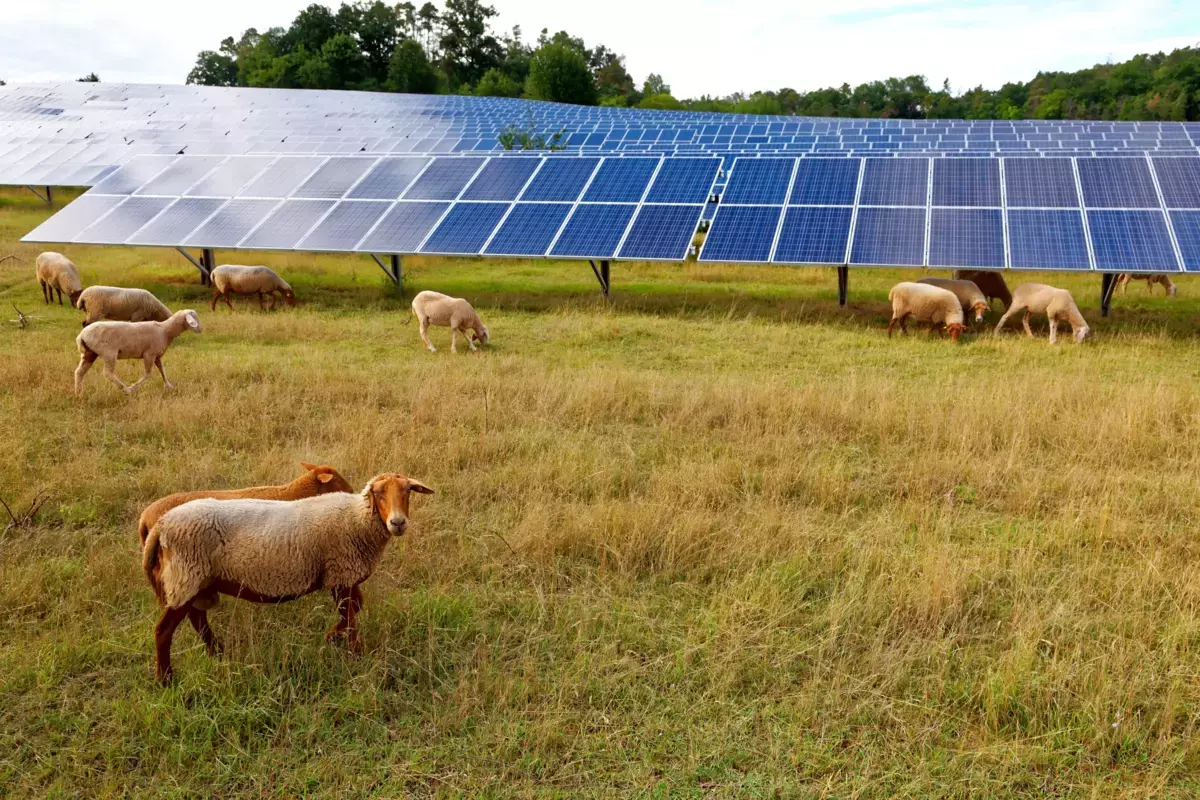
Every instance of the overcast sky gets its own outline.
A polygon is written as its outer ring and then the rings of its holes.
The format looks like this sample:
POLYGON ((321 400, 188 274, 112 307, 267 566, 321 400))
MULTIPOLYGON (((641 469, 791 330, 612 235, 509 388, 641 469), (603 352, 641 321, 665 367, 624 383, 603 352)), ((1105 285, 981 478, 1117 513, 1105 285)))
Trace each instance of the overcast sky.
MULTIPOLYGON (((1134 55, 1200 43, 1200 3, 1174 0, 926 0, 840 0, 831 3, 796 0, 607 0, 593 3, 538 0, 495 0, 499 29, 519 24, 530 39, 543 27, 566 30, 591 44, 602 43, 627 56, 627 67, 639 83, 650 72, 660 72, 678 97, 789 87, 804 90, 902 75, 924 74, 935 86, 948 77, 956 90, 979 84, 994 88, 1007 81, 1026 81, 1040 70, 1077 69, 1134 55)), ((4 0, 0 5, 0 78, 12 82, 75 78, 95 70, 104 81, 182 83, 200 49, 215 49, 222 37, 239 34, 248 27, 286 26, 306 0, 206 0, 188 5, 151 0, 4 0)))

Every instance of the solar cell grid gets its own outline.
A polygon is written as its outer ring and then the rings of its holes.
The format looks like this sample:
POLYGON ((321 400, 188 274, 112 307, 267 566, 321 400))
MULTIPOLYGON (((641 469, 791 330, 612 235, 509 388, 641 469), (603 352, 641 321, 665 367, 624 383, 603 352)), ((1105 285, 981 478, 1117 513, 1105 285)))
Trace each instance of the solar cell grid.
POLYGON ((1200 272, 1200 211, 1172 211, 1171 216, 1173 226, 1180 249, 1185 269, 1190 272, 1200 272))
POLYGON ((789 207, 786 212, 772 262, 783 264, 844 264, 852 217, 852 207, 789 207))
POLYGON ((486 254, 517 256, 544 256, 573 206, 568 203, 517 203, 486 248, 486 254))
POLYGON ((511 201, 515 200, 539 166, 541 160, 533 158, 493 158, 483 168, 462 195, 462 200, 497 201, 511 201))
POLYGON ((646 197, 647 203, 683 203, 702 204, 708 201, 720 164, 719 159, 709 158, 672 158, 664 161, 646 197))
POLYGON ((228 201, 210 218, 188 235, 181 237, 178 245, 199 247, 234 247, 280 203, 276 200, 233 199, 228 201))
POLYGON ((483 165, 485 160, 481 158, 440 158, 433 161, 408 189, 403 196, 405 200, 455 200, 483 165))
POLYGON ((995 159, 965 158, 933 159, 934 167, 932 205, 937 206, 970 207, 992 207, 999 208, 1001 204, 1000 163, 995 159))
POLYGON ((175 159, 165 156, 148 156, 126 164, 116 170, 95 186, 92 191, 98 194, 129 195, 168 166, 175 159))
POLYGON ((303 249, 321 251, 353 251, 355 247, 377 221, 391 207, 388 201, 351 200, 342 200, 330 212, 297 246, 303 249))
POLYGON ((859 202, 862 205, 893 206, 926 206, 929 163, 928 158, 892 159, 867 158, 859 202))
POLYGON ((334 201, 324 200, 287 200, 276 208, 268 217, 239 244, 240 247, 254 249, 293 249, 297 242, 334 206, 334 201))
POLYGON ((886 208, 868 207, 858 209, 850 263, 864 265, 920 266, 924 264, 925 225, 926 213, 924 208, 886 208))
POLYGON ((958 267, 981 267, 1002 268, 1006 266, 1002 210, 997 209, 934 208, 931 217, 929 266, 958 267))
POLYGON ((120 244, 124 242, 140 228, 160 213, 172 202, 169 198, 157 197, 130 197, 83 231, 79 236, 85 241, 98 244, 120 244))
POLYGON ((699 260, 715 262, 729 261, 752 263, 767 263, 770 259, 782 210, 782 206, 742 206, 721 204, 705 241, 699 260))
POLYGON ((854 205, 862 163, 862 159, 836 159, 814 158, 810 159, 800 159, 797 165, 789 202, 793 205, 854 205))
POLYGON ((1172 272, 1180 269, 1162 212, 1158 211, 1104 211, 1091 211, 1087 214, 1097 269, 1102 271, 1121 272, 1172 272))
POLYGON ((600 166, 583 197, 583 202, 612 203, 637 203, 641 201, 652 178, 660 163, 660 159, 633 157, 631 158, 607 158, 600 166))
POLYGON ((295 191, 326 159, 319 157, 280 157, 269 166, 257 177, 241 190, 239 194, 243 196, 267 198, 285 198, 291 196, 295 191))
POLYGON ((394 204, 362 243, 362 249, 367 252, 407 254, 416 253, 422 242, 451 206, 446 202, 414 202, 402 201, 394 204))
POLYGON ((427 165, 431 159, 421 158, 382 158, 370 170, 346 195, 347 199, 373 199, 388 200, 397 199, 427 165))
POLYGON ((703 208, 699 204, 683 205, 659 204, 655 205, 645 205, 640 209, 618 254, 620 258, 635 260, 683 260, 689 252, 703 208))
POLYGON ((451 255, 464 255, 479 254, 495 229, 510 207, 507 203, 461 203, 455 204, 421 248, 421 252, 451 255))
POLYGON ((1153 164, 1166 207, 1176 209, 1200 209, 1200 159, 1194 158, 1170 157, 1153 159, 1153 164))
POLYGON ((1082 217, 1078 210, 1031 210, 1009 209, 1008 214, 1009 243, 1011 266, 1015 269, 1091 269, 1082 217))
POLYGON ((787 198, 796 162, 794 158, 738 158, 734 162, 725 190, 721 197, 722 204, 771 205, 782 204, 787 198))
POLYGON ((136 190, 135 195, 180 195, 203 178, 208 173, 225 160, 223 156, 211 156, 207 157, 196 157, 177 160, 163 171, 136 190))
POLYGON ((1080 203, 1072 160, 1064 158, 1008 158, 1004 164, 1007 207, 1042 208, 1078 208, 1080 203))
POLYGON ((577 206, 564 226, 550 254, 559 257, 612 258, 637 207, 630 204, 582 204, 577 206))
POLYGON ((124 200, 125 196, 98 195, 89 193, 80 197, 29 233, 24 239, 35 242, 69 242, 103 215, 107 213, 124 200))
POLYGON ((127 240, 127 244, 174 246, 178 244, 212 214, 218 210, 226 201, 218 198, 181 198, 173 203, 157 217, 127 240))
POLYGON ((339 199, 361 178, 366 174, 376 161, 370 158, 334 157, 322 164, 295 192, 293 196, 299 198, 322 199, 339 199))
POLYGON ((1085 203, 1088 208, 1116 209, 1155 208, 1160 207, 1147 162, 1144 158, 1099 158, 1076 160, 1085 203))

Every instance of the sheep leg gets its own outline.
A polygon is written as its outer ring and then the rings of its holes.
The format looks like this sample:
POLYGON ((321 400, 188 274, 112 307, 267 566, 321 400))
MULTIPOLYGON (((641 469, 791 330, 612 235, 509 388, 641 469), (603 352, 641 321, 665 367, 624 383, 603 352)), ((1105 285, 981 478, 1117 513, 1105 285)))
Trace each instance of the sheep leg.
POLYGON ((82 353, 80 362, 75 372, 75 390, 76 394, 81 394, 83 380, 87 373, 93 365, 98 356, 97 354, 89 349, 82 353))
POLYGON ((63 305, 62 300, 62 295, 61 288, 55 286, 53 290, 57 292, 57 297, 58 303, 61 307, 63 305))
POLYGON ((143 357, 144 371, 144 375, 127 389, 130 393, 144 382, 151 376, 155 359, 151 358, 149 354, 143 357))
POLYGON ((43 292, 44 303, 48 305, 51 301, 51 295, 48 284, 44 281, 39 281, 43 292))
POLYGON ((155 358, 154 363, 158 369, 163 379, 165 387, 168 389, 174 389, 173 384, 168 379, 165 373, 165 370, 161 361, 161 356, 155 358))
POLYGON ((436 348, 431 343, 428 338, 429 318, 423 316, 420 320, 420 328, 419 330, 420 336, 425 345, 430 352, 436 352, 436 348))
POLYGON ((994 331, 994 335, 999 335, 1001 332, 1004 326, 1010 318, 1021 310, 1023 310, 1023 307, 1019 307, 1014 304, 1013 303, 1000 319, 994 331))
POLYGON ((353 652, 358 653, 362 651, 362 642, 356 626, 356 616, 362 605, 362 595, 358 586, 348 587, 335 587, 331 589, 331 593, 337 605, 339 614, 339 620, 331 630, 327 633, 326 638, 331 641, 345 636, 348 648, 353 652))
POLYGON ((230 296, 232 292, 228 289, 223 293, 224 301, 230 310, 233 312, 234 308, 231 301, 230 296))
POLYGON ((1056 317, 1052 316, 1049 319, 1049 331, 1050 329, 1049 341, 1051 344, 1055 344, 1057 340, 1057 333, 1058 321, 1056 317))
POLYGON ((1026 308, 1025 313, 1023 320, 1023 325, 1024 329, 1027 334, 1028 338, 1033 338, 1033 335, 1029 321, 1031 317, 1031 311, 1026 308))
POLYGON ((165 610, 155 628, 156 666, 156 676, 160 683, 168 683, 172 677, 171 654, 170 655, 172 641, 175 630, 185 617, 189 616, 191 606, 190 602, 181 608, 169 608, 165 610))
POLYGON ((212 298, 210 310, 215 311, 216 305, 222 293, 219 289, 215 289, 214 293, 212 298))
POLYGON ((269 293, 271 302, 268 310, 273 311, 276 309, 277 303, 278 298, 274 290, 269 293))
POLYGON ((103 370, 105 377, 114 383, 123 391, 130 394, 134 390, 122 382, 115 372, 116 362, 116 358, 104 358, 104 366, 103 370))
POLYGON ((470 350, 475 352, 477 349, 473 342, 471 337, 468 333, 466 329, 461 329, 459 331, 467 343, 470 350))
POLYGON ((208 622, 206 610, 190 607, 187 616, 193 627, 202 640, 210 657, 217 657, 221 651, 221 647, 214 634, 208 622))

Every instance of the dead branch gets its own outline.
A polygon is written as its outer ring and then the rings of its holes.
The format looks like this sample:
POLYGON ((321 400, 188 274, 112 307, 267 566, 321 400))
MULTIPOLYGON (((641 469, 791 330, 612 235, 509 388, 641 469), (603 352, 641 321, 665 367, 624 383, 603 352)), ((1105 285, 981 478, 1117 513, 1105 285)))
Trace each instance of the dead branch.
POLYGON ((52 495, 45 489, 39 489, 29 504, 28 508, 18 516, 1 497, 0 503, 8 514, 11 520, 4 529, 4 533, 14 528, 29 529, 33 524, 37 514, 52 495))

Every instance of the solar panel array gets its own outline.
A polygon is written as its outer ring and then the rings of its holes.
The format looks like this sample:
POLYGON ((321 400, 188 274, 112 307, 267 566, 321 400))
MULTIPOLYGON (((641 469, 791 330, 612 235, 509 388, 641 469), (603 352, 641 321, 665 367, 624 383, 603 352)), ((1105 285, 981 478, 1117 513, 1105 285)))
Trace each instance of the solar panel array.
POLYGON ((110 174, 90 191, 26 236, 25 241, 313 251, 683 261, 720 172, 720 159, 709 157, 638 157, 554 156, 525 158, 400 156, 142 156, 110 174))
POLYGON ((1108 272, 1200 271, 1200 159, 1172 157, 1114 158, 1019 158, 831 159, 813 157, 736 159, 699 259, 703 261, 1002 269, 1093 270, 1108 272))

